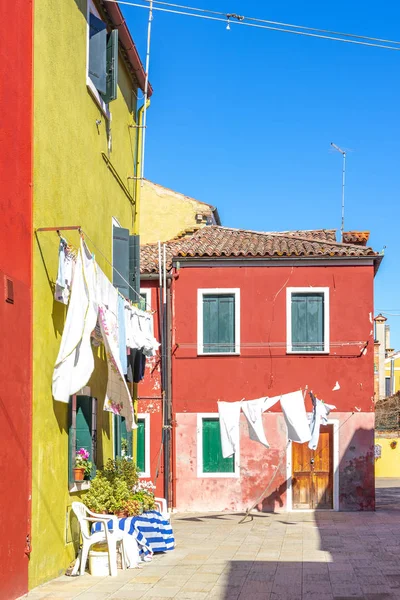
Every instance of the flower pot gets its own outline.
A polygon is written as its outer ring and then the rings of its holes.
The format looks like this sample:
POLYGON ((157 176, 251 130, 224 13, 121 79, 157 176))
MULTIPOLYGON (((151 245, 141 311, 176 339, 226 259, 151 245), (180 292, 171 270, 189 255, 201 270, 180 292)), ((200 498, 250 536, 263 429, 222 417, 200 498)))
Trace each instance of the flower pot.
POLYGON ((73 469, 73 476, 75 481, 83 481, 84 479, 85 472, 85 468, 83 467, 77 467, 73 469))

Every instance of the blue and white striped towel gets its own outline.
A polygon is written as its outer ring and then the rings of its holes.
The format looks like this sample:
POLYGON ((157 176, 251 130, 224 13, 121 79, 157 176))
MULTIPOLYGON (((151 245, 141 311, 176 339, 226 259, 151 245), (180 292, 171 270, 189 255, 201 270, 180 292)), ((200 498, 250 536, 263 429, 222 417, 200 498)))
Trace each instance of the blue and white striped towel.
MULTIPOLYGON (((164 552, 173 550, 175 546, 175 542, 171 525, 169 521, 163 519, 162 515, 156 511, 149 511, 139 516, 128 517, 118 519, 119 527, 124 532, 134 535, 142 551, 145 556, 157 552, 164 552)), ((92 531, 101 531, 102 523, 95 523, 92 528, 92 531)), ((111 528, 112 522, 110 520, 107 527, 111 528)))

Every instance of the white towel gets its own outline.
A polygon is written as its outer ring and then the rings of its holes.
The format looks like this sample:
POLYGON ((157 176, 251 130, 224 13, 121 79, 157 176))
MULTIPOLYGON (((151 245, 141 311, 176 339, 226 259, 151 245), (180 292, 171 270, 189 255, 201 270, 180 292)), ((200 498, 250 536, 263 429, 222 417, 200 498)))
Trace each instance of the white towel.
POLYGON ((74 394, 87 384, 94 369, 94 359, 90 339, 90 335, 96 325, 98 308, 96 296, 96 285, 97 273, 94 259, 83 242, 81 241, 72 287, 71 296, 59 351, 54 369, 52 381, 52 392, 55 400, 68 403, 70 396, 74 394))
POLYGON ((311 435, 306 413, 303 395, 301 391, 298 391, 282 395, 280 399, 282 411, 286 422, 288 433, 288 439, 294 442, 302 443, 307 442, 311 439, 311 435))
POLYGON ((316 398, 316 406, 313 413, 309 426, 310 428, 311 438, 309 442, 308 447, 313 450, 317 448, 319 440, 321 422, 325 425, 328 421, 328 417, 331 411, 336 408, 336 406, 327 404, 316 398))
POLYGON ((262 414, 272 406, 279 401, 279 397, 269 398, 263 397, 258 399, 242 402, 242 409, 246 417, 248 423, 249 437, 254 441, 258 441, 266 447, 269 448, 269 444, 266 438, 262 418, 262 414))
POLYGON ((233 454, 239 451, 239 441, 240 437, 239 433, 241 401, 233 402, 226 402, 218 401, 218 407, 220 422, 220 428, 222 452, 223 458, 231 457, 233 454))

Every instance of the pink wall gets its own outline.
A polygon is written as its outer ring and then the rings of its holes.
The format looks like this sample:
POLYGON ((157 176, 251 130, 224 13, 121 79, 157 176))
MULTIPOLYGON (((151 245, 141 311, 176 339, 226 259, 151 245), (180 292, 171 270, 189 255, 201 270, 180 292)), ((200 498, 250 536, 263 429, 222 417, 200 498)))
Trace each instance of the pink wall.
POLYGON ((1 355, 0 370, 1 391, 0 400, 0 450, 2 471, 0 481, 1 510, 0 515, 0 529, 2 537, 0 545, 0 597, 4 600, 12 600, 28 590, 28 562, 26 538, 30 531, 31 449, 32 285, 32 115, 32 2, 16 0, 7 6, 7 16, 2 32, 2 42, 0 52, 0 111, 1 115, 0 134, 2 153, 0 164, 1 198, 0 241, 0 351, 1 355), (12 281, 14 302, 6 302, 6 280, 12 281))

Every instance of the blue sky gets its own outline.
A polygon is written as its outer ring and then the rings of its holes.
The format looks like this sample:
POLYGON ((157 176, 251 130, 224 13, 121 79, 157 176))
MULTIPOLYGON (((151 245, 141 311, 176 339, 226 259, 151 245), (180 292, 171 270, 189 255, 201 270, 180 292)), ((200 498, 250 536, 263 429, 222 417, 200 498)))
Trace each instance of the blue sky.
MULTIPOLYGON (((232 25, 230 32, 220 23, 156 12, 153 20, 150 77, 155 92, 148 114, 145 176, 151 180, 217 206, 224 226, 271 230, 340 228, 341 208, 341 155, 330 150, 331 141, 348 150, 345 229, 370 230, 372 246, 380 252, 386 245, 385 257, 375 281, 375 307, 400 314, 399 240, 400 138, 400 52, 396 52, 232 25)), ((394 0, 379 4, 357 0, 332 2, 285 0, 267 2, 258 0, 189 0, 193 6, 304 25, 399 40, 400 3, 394 0)), ((147 11, 129 6, 121 6, 144 61, 147 27, 147 11)), ((393 346, 400 348, 400 317, 389 317, 393 346)))

